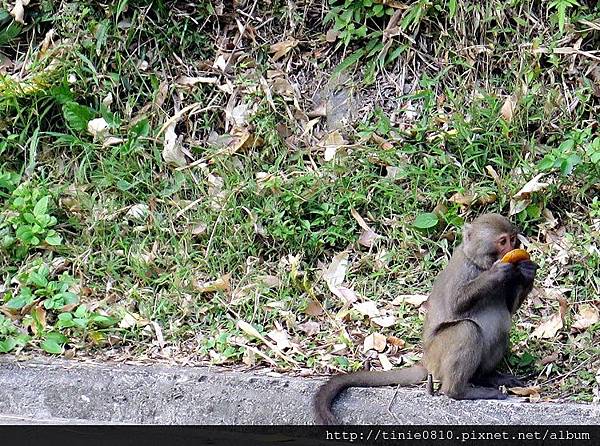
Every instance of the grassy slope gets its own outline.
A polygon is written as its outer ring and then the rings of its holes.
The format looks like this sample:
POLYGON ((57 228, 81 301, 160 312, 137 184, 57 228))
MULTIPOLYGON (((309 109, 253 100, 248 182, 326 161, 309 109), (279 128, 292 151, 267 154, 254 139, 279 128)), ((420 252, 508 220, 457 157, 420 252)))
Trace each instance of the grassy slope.
MULTIPOLYGON (((511 197, 533 176, 544 171, 550 186, 532 194, 530 206, 514 217, 533 243, 529 248, 541 267, 538 293, 519 313, 508 367, 537 378, 546 395, 591 399, 598 369, 599 323, 581 330, 570 330, 579 313, 598 300, 598 154, 599 70, 597 56, 600 14, 583 4, 569 10, 561 31, 556 10, 519 0, 510 2, 460 2, 450 16, 447 2, 437 1, 393 39, 389 53, 397 55, 368 86, 369 66, 349 67, 350 85, 365 98, 380 96, 344 135, 352 144, 327 163, 318 144, 323 121, 310 133, 289 100, 271 89, 272 99, 266 96, 258 74, 270 80, 268 69, 279 69, 295 80, 307 73, 324 79, 337 63, 365 43, 359 40, 344 49, 325 42, 322 5, 299 2, 295 13, 275 2, 267 12, 242 3, 237 21, 252 28, 240 41, 236 21, 225 11, 219 17, 202 1, 179 10, 172 2, 130 2, 126 8, 92 6, 75 1, 41 2, 27 9, 26 26, 14 37, 7 29, 10 19, 3 20, 0 51, 13 63, 0 83, 0 210, 0 236, 11 238, 41 196, 51 196, 48 214, 57 218, 58 246, 7 240, 0 258, 5 302, 30 287, 36 298, 17 310, 4 307, 0 335, 6 349, 42 349, 70 355, 93 351, 115 358, 170 358, 181 361, 209 360, 221 363, 270 364, 278 369, 350 369, 360 367, 369 355, 362 352, 363 338, 372 331, 400 338, 386 352, 393 364, 414 360, 422 317, 409 303, 389 304, 398 294, 425 294, 455 245, 462 222, 485 210, 508 213, 511 197), (381 328, 331 294, 321 277, 322 265, 348 247, 350 261, 344 284, 397 320, 393 327, 381 328), (207 143, 211 130, 223 135, 232 128, 227 110, 245 102, 253 110, 246 128, 263 142, 231 153, 207 143), (174 130, 197 163, 179 170, 163 162, 163 123, 192 103, 202 109, 179 120, 174 130), (282 357, 235 325, 241 319, 286 345, 286 333, 293 344, 282 357), (66 304, 69 297, 28 273, 42 262, 51 265, 48 277, 68 286, 87 310, 66 304), (558 310, 565 309, 564 326, 544 339, 528 336, 558 310), (370 249, 357 244, 361 229, 349 209, 354 208, 381 237, 370 249), (123 139, 110 144, 86 131, 88 119, 102 117, 108 122, 110 135, 123 139), (441 217, 438 226, 425 232, 412 226, 417 216, 435 209, 441 217), (294 36, 301 42, 277 62, 268 46, 294 36), (181 77, 211 76, 233 87, 237 95, 204 82, 184 86, 181 77), (225 74, 212 67, 222 48, 239 49, 225 74), (512 120, 501 119, 503 103, 513 94, 516 105, 512 120), (39 194, 18 211, 13 190, 19 183, 21 195, 39 194), (399 95, 393 84, 400 72, 410 88, 399 95), (42 41, 51 27, 55 30, 54 43, 44 53, 42 41), (58 323, 59 313, 71 313, 77 324, 58 323), (456 193, 475 197, 474 205, 462 205, 456 193), (202 292, 208 282, 219 279, 216 292, 202 292), (387 176, 388 166, 400 168, 394 179, 387 176)), ((308 112, 313 106, 305 95, 297 97, 300 111, 308 112)), ((369 23, 373 30, 387 23, 387 17, 369 23)))

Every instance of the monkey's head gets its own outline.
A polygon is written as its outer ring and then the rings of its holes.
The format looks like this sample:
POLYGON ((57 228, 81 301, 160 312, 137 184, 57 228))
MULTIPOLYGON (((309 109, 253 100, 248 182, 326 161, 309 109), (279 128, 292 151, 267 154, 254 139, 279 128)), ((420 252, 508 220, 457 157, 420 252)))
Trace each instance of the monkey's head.
POLYGON ((502 258, 505 254, 513 249, 518 248, 520 243, 517 237, 518 231, 516 227, 504 216, 497 214, 483 214, 476 219, 470 224, 465 224, 463 231, 463 250, 467 257, 483 269, 489 269, 495 261, 502 258))

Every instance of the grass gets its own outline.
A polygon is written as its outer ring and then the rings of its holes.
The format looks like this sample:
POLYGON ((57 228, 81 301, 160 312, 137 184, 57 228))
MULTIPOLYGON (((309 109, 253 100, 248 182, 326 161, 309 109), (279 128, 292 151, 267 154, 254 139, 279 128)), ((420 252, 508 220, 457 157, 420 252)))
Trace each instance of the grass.
POLYGON ((541 267, 536 294, 519 313, 512 335, 512 350, 505 365, 541 385, 544 396, 590 401, 597 392, 599 324, 571 329, 586 305, 598 306, 599 157, 597 73, 600 11, 590 2, 564 6, 521 0, 509 2, 415 2, 401 14, 398 31, 386 49, 381 34, 396 10, 380 11, 355 1, 345 9, 359 11, 339 27, 342 37, 330 44, 322 37, 343 10, 334 9, 326 26, 321 6, 308 2, 294 12, 275 1, 272 6, 278 20, 263 22, 273 12, 242 3, 238 20, 246 27, 241 40, 229 11, 216 11, 209 2, 122 1, 111 7, 66 1, 36 3, 26 9, 26 25, 18 27, 9 16, 0 14, 0 50, 14 65, 0 75, 0 260, 1 282, 0 350, 21 354, 30 350, 72 356, 94 355, 119 360, 131 358, 271 367, 279 371, 327 372, 360 368, 368 358, 377 367, 381 358, 362 351, 364 336, 377 331, 401 341, 389 341, 385 354, 395 366, 417 359, 422 314, 409 303, 391 304, 398 295, 424 295, 460 239, 461 224, 482 212, 523 208, 513 216, 532 243, 528 248, 541 267), (346 140, 328 162, 319 143, 324 136, 324 118, 309 127, 313 82, 324 84, 335 69, 344 71, 362 106, 359 118, 339 132, 346 140), (322 276, 333 257, 347 250, 349 263, 343 285, 396 320, 392 327, 382 328, 330 292, 322 276), (48 196, 47 214, 61 240, 21 240, 16 233, 43 196, 48 196), (164 124, 193 103, 196 113, 184 113, 173 128, 187 154, 178 167, 163 161, 164 124), (564 325, 549 337, 531 337, 534 331, 564 306, 564 325), (370 247, 357 243, 362 230, 351 208, 380 236, 370 247), (513 196, 540 172, 548 184, 519 201, 513 196), (293 37, 300 41, 277 61, 268 46, 293 37), (219 142, 244 128, 251 136, 246 144, 224 146, 219 142), (95 136, 87 130, 90 119, 103 118, 108 128, 95 136), (420 229, 416 218, 433 213, 437 225, 420 229), (25 189, 35 196, 21 210, 16 191, 25 189), (78 298, 74 305, 61 301, 61 283, 78 298), (352 64, 353 53, 364 47, 366 64, 352 64), (276 350, 238 323, 249 322, 276 350), (273 79, 289 80, 302 94, 291 92, 273 79), (249 113, 238 126, 230 116, 246 108, 249 113), (35 275, 47 264, 50 285, 35 275), (221 55, 229 64, 225 72, 213 66, 221 55), (43 42, 52 28, 55 36, 47 46, 43 42), (515 110, 505 111, 510 96, 515 110))

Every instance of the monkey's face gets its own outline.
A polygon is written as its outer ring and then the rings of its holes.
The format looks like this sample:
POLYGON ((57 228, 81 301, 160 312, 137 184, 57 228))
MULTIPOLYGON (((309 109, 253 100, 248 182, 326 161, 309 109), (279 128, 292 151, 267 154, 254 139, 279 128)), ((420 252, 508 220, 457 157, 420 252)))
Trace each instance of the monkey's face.
POLYGON ((495 243, 496 259, 501 259, 505 254, 514 249, 518 248, 520 244, 516 231, 512 231, 509 233, 503 233, 496 237, 495 243))
POLYGON ((463 237, 464 250, 469 258, 482 268, 488 269, 508 252, 519 247, 519 241, 517 237, 517 228, 506 218, 498 214, 484 214, 470 224, 465 225, 463 237))

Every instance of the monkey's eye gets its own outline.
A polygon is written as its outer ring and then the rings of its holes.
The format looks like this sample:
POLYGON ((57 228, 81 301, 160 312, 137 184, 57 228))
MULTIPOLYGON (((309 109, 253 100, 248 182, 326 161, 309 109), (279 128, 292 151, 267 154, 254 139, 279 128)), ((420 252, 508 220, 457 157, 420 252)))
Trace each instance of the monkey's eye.
POLYGON ((498 242, 501 247, 505 247, 508 241, 506 236, 502 236, 498 241, 498 242))

